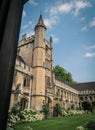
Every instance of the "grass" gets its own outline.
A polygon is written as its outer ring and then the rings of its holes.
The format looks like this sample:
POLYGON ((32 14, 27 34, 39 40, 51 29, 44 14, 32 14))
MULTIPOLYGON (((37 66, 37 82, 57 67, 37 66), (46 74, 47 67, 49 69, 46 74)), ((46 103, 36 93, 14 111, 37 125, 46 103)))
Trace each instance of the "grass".
POLYGON ((29 126, 33 128, 33 130, 75 130, 77 126, 85 126, 85 124, 89 121, 93 119, 95 119, 95 114, 87 114, 85 115, 80 115, 72 116, 64 117, 53 119, 49 119, 35 122, 29 123, 25 123, 14 126, 15 130, 24 130, 22 129, 26 126, 29 126))

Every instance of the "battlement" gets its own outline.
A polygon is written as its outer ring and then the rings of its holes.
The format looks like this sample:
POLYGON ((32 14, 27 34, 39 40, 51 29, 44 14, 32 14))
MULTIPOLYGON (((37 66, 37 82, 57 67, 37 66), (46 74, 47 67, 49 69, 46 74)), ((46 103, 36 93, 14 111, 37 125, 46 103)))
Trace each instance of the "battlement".
POLYGON ((35 35, 33 35, 29 37, 27 37, 27 34, 23 34, 25 35, 22 35, 22 38, 20 42, 19 40, 18 47, 18 48, 22 46, 26 46, 25 45, 30 43, 34 41, 35 37, 35 35))
POLYGON ((24 63, 18 60, 16 60, 16 62, 15 69, 19 71, 28 75, 34 74, 33 73, 33 69, 31 67, 24 63))

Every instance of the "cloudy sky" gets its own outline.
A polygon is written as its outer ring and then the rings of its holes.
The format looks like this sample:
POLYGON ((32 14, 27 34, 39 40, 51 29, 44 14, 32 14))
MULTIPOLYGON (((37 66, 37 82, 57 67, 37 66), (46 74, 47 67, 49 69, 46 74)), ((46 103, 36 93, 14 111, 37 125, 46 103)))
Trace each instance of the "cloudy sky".
POLYGON ((54 66, 59 65, 63 67, 68 71, 71 72, 72 75, 75 81, 80 82, 88 82, 95 81, 95 0, 30 0, 25 4, 23 12, 21 28, 20 35, 20 40, 22 34, 26 33, 28 37, 34 34, 34 27, 38 20, 40 14, 44 15, 43 16, 44 22, 47 28, 47 39, 48 41, 51 35, 53 38, 53 52, 54 66))

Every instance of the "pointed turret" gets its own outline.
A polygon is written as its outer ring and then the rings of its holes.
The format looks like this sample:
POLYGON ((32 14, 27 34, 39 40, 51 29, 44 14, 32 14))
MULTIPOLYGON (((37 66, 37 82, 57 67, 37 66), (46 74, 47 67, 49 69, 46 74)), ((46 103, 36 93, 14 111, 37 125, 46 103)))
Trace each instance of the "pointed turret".
POLYGON ((32 94, 35 95, 32 99, 33 103, 32 102, 33 108, 35 108, 36 110, 40 110, 42 109, 43 101, 45 101, 46 98, 45 93, 45 70, 46 72, 45 63, 46 56, 45 54, 46 50, 46 46, 44 45, 46 45, 45 41, 46 37, 46 28, 43 21, 42 15, 40 15, 39 19, 35 27, 35 35, 34 44, 33 57, 34 55, 33 64, 33 71, 34 77, 37 77, 33 79, 33 87, 32 94))
POLYGON ((52 43, 53 42, 52 37, 51 35, 50 37, 50 43, 52 43))
POLYGON ((34 30, 38 27, 44 27, 46 30, 46 27, 43 21, 43 18, 41 14, 38 21, 38 23, 36 25, 34 30))

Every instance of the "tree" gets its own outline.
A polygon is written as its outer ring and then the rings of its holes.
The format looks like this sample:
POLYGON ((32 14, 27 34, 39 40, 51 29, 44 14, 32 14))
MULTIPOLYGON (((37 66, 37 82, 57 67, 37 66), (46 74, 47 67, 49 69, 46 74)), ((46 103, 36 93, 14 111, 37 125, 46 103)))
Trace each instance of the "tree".
POLYGON ((95 113, 95 101, 93 101, 92 104, 92 112, 95 113))
POLYGON ((62 109, 59 103, 57 103, 54 107, 53 113, 54 117, 58 117, 58 115, 61 115, 61 111, 62 109))
POLYGON ((86 125, 87 130, 95 130, 95 120, 90 120, 92 121, 89 121, 86 125))
POLYGON ((82 104, 83 109, 86 110, 90 110, 91 112, 92 108, 91 103, 87 101, 83 101, 82 104))
POLYGON ((71 73, 66 71, 64 68, 58 65, 54 67, 54 70, 55 76, 63 80, 65 83, 72 84, 76 83, 73 79, 71 73))
POLYGON ((42 107, 42 111, 44 114, 45 116, 45 120, 48 116, 49 112, 49 104, 48 103, 44 103, 42 107))

